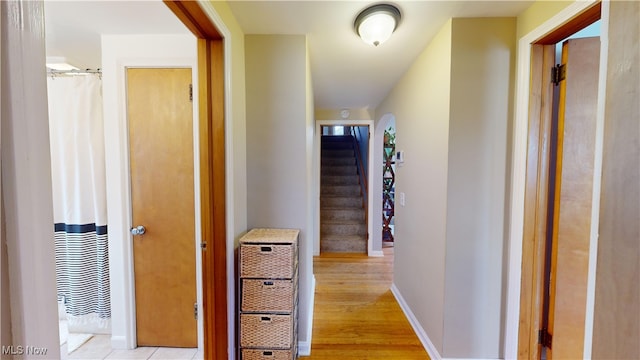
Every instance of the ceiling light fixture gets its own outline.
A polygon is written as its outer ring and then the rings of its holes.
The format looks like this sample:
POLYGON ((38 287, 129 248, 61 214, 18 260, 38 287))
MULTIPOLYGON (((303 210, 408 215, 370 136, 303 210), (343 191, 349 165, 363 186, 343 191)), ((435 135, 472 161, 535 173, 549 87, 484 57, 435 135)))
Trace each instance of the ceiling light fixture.
POLYGON ((401 18, 401 14, 398 8, 389 4, 376 4, 361 11, 356 18, 354 25, 356 33, 361 37, 364 42, 372 45, 377 46, 388 40, 397 27, 401 18))

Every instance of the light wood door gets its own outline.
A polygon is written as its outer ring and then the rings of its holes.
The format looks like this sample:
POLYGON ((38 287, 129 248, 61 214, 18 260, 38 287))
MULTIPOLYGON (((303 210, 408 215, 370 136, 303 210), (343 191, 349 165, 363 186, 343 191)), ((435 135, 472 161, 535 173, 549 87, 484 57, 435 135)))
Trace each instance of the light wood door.
POLYGON ((562 61, 566 70, 566 79, 560 83, 560 97, 558 119, 558 139, 551 263, 551 274, 548 333, 552 335, 552 348, 547 350, 547 358, 566 359, 583 358, 589 251, 590 242, 596 123, 596 109, 598 85, 600 40, 596 37, 570 40, 563 43, 562 61))
POLYGON ((532 48, 532 72, 531 83, 529 135, 529 142, 527 154, 527 164, 523 231, 521 297, 518 358, 540 359, 540 348, 538 331, 546 325, 543 308, 546 300, 545 294, 548 288, 545 286, 548 220, 549 204, 553 202, 550 186, 551 173, 555 171, 552 161, 553 150, 552 129, 554 125, 553 113, 554 85, 549 70, 555 66, 555 45, 544 45, 534 44, 532 48))
POLYGON ((193 152, 193 128, 192 105, 190 98, 191 69, 127 69, 127 107, 129 127, 132 215, 132 226, 145 226, 146 232, 142 235, 133 235, 137 346, 197 347, 197 321, 194 315, 194 306, 196 298, 195 239, 193 152))

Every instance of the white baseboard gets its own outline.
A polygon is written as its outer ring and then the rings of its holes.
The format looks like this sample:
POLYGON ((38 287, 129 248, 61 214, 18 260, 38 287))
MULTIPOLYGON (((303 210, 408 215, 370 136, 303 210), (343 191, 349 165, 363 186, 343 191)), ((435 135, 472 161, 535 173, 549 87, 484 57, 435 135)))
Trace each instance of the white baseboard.
POLYGON ((298 344, 298 354, 300 357, 309 356, 311 355, 311 346, 310 342, 304 341, 299 341, 298 344))
POLYGON ((368 252, 368 256, 371 257, 383 257, 384 255, 383 251, 381 250, 372 250, 368 252))
POLYGON ((313 323, 314 306, 315 296, 315 290, 316 282, 315 275, 312 275, 311 292, 311 299, 310 299, 308 312, 309 316, 308 326, 307 329, 308 339, 298 341, 298 350, 299 356, 310 356, 311 354, 312 333, 313 323))
POLYGON ((433 360, 444 360, 439 353, 429 338, 426 332, 417 319, 402 296, 399 290, 394 283, 392 284, 391 289, 392 292, 399 304, 404 313, 429 356, 433 360))
POLYGON ((112 336, 111 339, 111 345, 112 349, 116 349, 129 350, 125 336, 112 336))

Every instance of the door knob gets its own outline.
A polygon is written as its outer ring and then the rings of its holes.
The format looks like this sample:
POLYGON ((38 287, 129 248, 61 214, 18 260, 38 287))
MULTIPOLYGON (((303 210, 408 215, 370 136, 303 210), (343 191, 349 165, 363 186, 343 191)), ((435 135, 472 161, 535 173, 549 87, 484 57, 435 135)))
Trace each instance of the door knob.
POLYGON ((133 236, 139 235, 143 235, 146 231, 145 227, 141 225, 138 226, 133 228, 132 227, 130 231, 133 236))

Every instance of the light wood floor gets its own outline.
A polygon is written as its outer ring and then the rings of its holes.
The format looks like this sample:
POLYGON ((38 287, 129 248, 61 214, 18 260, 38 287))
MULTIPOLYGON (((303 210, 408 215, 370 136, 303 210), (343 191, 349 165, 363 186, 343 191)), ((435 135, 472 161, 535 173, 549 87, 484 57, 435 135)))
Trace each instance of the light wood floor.
POLYGON ((316 279, 315 304, 311 356, 303 359, 319 360, 324 359, 386 359, 419 360, 430 359, 390 290, 392 279, 393 257, 393 248, 384 248, 385 257, 371 257, 355 254, 324 254, 314 258, 314 272, 316 279))

